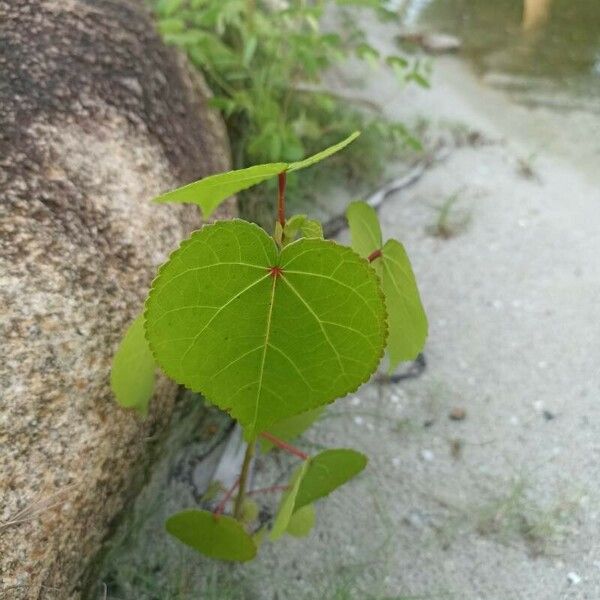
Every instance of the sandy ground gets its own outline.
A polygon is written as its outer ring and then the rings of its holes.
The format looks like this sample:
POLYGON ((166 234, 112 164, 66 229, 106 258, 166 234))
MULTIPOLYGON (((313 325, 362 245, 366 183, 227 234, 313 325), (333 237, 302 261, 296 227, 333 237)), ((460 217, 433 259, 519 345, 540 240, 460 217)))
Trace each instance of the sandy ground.
MULTIPOLYGON (((352 397, 339 401, 301 442, 303 447, 352 446, 369 455, 370 466, 357 480, 318 506, 318 525, 308 538, 265 545, 257 562, 227 569, 164 542, 159 509, 149 521, 151 543, 146 536, 133 560, 144 562, 140 569, 171 570, 165 560, 176 561, 178 582, 190 595, 176 595, 159 586, 153 595, 136 591, 113 598, 243 598, 251 600, 453 598, 464 600, 600 599, 600 196, 595 143, 584 142, 574 151, 555 152, 564 118, 585 119, 586 115, 562 116, 543 111, 513 106, 507 98, 484 87, 458 59, 443 58, 436 61, 431 90, 399 89, 390 77, 373 72, 361 94, 381 101, 389 115, 409 120, 426 116, 428 135, 462 140, 413 187, 391 196, 380 212, 385 234, 403 240, 411 255, 430 322, 426 371, 420 378, 394 385, 367 385, 352 397), (439 207, 452 196, 456 197, 446 221, 439 222, 439 207), (464 420, 451 420, 451 411, 465 411, 464 420)), ((291 466, 286 457, 276 455, 258 461, 255 482, 272 482, 291 466)), ((167 503, 168 510, 183 502, 180 497, 167 503)))
MULTIPOLYGON (((380 212, 385 233, 404 241, 412 257, 430 322, 426 375, 399 386, 367 386, 354 398, 343 400, 309 437, 325 444, 353 445, 371 456, 370 470, 349 490, 341 491, 319 509, 319 527, 308 541, 290 542, 290 552, 268 547, 261 561, 311 587, 318 569, 356 569, 350 588, 359 597, 445 596, 470 600, 600 598, 600 405, 600 198, 597 148, 586 139, 567 162, 569 144, 559 155, 556 137, 569 119, 585 122, 586 115, 561 116, 544 110, 513 106, 507 98, 484 87, 457 59, 437 60, 430 92, 411 88, 398 93, 392 81, 375 73, 361 94, 381 100, 388 115, 410 120, 420 115, 427 118, 430 132, 478 132, 473 144, 459 144, 415 186, 390 198, 380 212), (439 223, 439 205, 457 195, 447 223, 439 223), (466 410, 462 422, 448 418, 454 408, 466 410), (450 239, 434 236, 440 224, 449 228, 450 239)), ((295 598, 289 587, 279 598, 295 598)))

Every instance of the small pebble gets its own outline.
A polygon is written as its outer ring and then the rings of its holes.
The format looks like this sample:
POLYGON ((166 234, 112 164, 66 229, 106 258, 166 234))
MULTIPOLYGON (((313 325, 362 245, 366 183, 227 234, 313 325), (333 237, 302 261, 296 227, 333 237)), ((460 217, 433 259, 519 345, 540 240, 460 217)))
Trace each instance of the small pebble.
POLYGON ((554 419, 555 418, 555 414, 548 410, 544 410, 543 412, 543 416, 546 421, 549 421, 554 419))
POLYGON ((394 467, 399 467, 401 463, 401 459, 398 457, 393 457, 392 459, 392 463, 394 467))
POLYGON ((434 459, 434 454, 431 450, 427 449, 423 449, 420 453, 421 458, 425 461, 428 462, 432 462, 434 459))
POLYGON ((461 421, 465 419, 466 417, 466 411, 464 408, 460 407, 453 407, 449 414, 449 418, 452 420, 457 421, 461 421))
POLYGON ((364 423, 364 419, 363 418, 359 416, 355 416, 353 419, 356 425, 361 425, 364 423))
POLYGON ((581 581, 581 577, 575 572, 569 572, 567 575, 567 579, 570 584, 574 585, 578 585, 581 581))
POLYGON ((359 405, 361 402, 360 398, 356 396, 354 396, 353 398, 352 396, 351 403, 354 407, 355 406, 359 405))

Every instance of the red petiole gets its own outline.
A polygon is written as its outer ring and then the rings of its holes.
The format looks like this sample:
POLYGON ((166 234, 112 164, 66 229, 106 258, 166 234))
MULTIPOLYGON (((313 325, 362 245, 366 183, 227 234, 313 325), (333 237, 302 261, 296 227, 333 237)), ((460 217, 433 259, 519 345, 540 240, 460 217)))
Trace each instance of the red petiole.
POLYGON ((217 519, 222 514, 227 503, 232 496, 239 484, 240 478, 238 477, 233 485, 226 493, 214 511, 213 516, 217 519))
POLYGON ((286 172, 284 171, 278 175, 278 220, 282 228, 286 227, 285 226, 285 200, 286 178, 286 172))
POLYGON ((381 249, 375 249, 367 258, 367 259, 370 263, 374 261, 376 259, 382 256, 382 252, 381 249))
POLYGON ((297 448, 278 438, 267 432, 264 432, 259 435, 279 448, 303 460, 307 460, 311 457, 307 454, 297 448))

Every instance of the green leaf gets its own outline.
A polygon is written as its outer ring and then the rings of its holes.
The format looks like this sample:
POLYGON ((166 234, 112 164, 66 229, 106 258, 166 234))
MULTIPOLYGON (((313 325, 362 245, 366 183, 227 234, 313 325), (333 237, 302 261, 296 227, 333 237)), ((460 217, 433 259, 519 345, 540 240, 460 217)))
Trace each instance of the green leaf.
POLYGON ((303 237, 312 238, 318 238, 323 239, 323 230, 321 225, 318 221, 310 219, 305 215, 295 215, 287 220, 284 230, 284 237, 287 242, 294 241, 298 233, 301 232, 303 237))
POLYGON ((208 225, 191 235, 160 269, 147 298, 145 317, 147 338, 157 362, 171 378, 193 390, 202 392, 209 401, 230 413, 244 428, 248 440, 280 420, 321 406, 354 390, 369 378, 382 356, 386 335, 385 308, 377 277, 368 264, 350 249, 330 241, 303 238, 279 250, 270 236, 256 225, 240 220, 230 220, 208 225))
POLYGON ((256 545, 240 523, 231 517, 221 515, 217 517, 211 512, 199 510, 185 510, 171 516, 166 522, 167 531, 182 542, 209 557, 222 560, 233 561, 248 561, 256 556, 256 545))
POLYGON ((375 210, 365 202, 358 201, 350 204, 347 209, 346 214, 350 229, 351 237, 351 247, 361 256, 367 258, 375 249, 381 249, 383 244, 381 230, 378 218, 375 210))
MULTIPOLYGON (((361 132, 355 132, 346 139, 316 154, 301 161, 289 163, 279 162, 257 165, 248 168, 212 175, 163 194, 153 200, 158 203, 188 203, 197 204, 201 209, 205 217, 209 217, 221 202, 238 192, 251 187, 274 177, 284 171, 294 171, 308 167, 324 159, 341 150, 359 136, 361 132)), ((270 138, 270 151, 273 156, 279 154, 282 145, 281 138, 274 133, 270 138)))
POLYGON ((152 396, 154 388, 156 364, 144 336, 143 321, 143 316, 139 315, 128 329, 113 359, 111 373, 111 387, 119 404, 126 408, 133 408, 143 415, 147 414, 149 402, 152 396))
POLYGON ((289 488, 282 496, 281 502, 277 513, 269 536, 272 541, 279 539, 286 531, 290 522, 294 509, 298 490, 304 476, 309 466, 308 461, 304 461, 295 471, 290 480, 289 488))
POLYGON ((367 463, 367 457, 360 453, 349 449, 331 449, 320 453, 308 461, 309 465, 300 484, 296 497, 294 512, 327 495, 354 477, 364 469, 367 463))
POLYGON ((258 518, 260 510, 258 505, 255 501, 250 498, 245 498, 242 505, 240 520, 242 523, 247 525, 252 523, 258 518))
POLYGON ((258 184, 274 177, 286 169, 286 163, 271 163, 213 175, 163 194, 153 200, 158 203, 190 203, 197 204, 201 209, 204 216, 209 217, 221 202, 240 191, 258 184))
POLYGON ((389 371, 392 372, 400 362, 415 359, 422 350, 428 334, 428 321, 421 300, 415 277, 407 254, 402 244, 395 240, 388 240, 382 250, 382 257, 374 261, 373 265, 380 276, 384 293, 388 315, 389 338, 388 339, 389 371))
POLYGON ((382 249, 382 256, 374 260, 372 264, 380 278, 387 308, 389 333, 387 349, 390 363, 389 368, 391 373, 401 361, 414 360, 422 350, 428 333, 427 318, 421 300, 415 277, 408 257, 402 244, 394 240, 390 240, 382 247, 381 231, 375 210, 364 202, 354 202, 347 208, 347 217, 351 232, 352 248, 362 256, 367 257, 376 249, 382 249))
POLYGON ((287 529, 287 533, 295 537, 304 537, 308 535, 314 526, 316 521, 315 507, 312 503, 301 508, 294 513, 290 519, 287 529))
MULTIPOLYGON (((324 410, 324 407, 318 407, 317 409, 311 410, 285 419, 278 422, 269 428, 269 433, 278 438, 286 442, 291 441, 300 435, 306 430, 320 417, 324 410)), ((274 446, 272 442, 260 437, 259 442, 262 453, 269 452, 274 446)))
POLYGON ((323 160, 343 149, 356 139, 360 134, 360 132, 355 131, 344 140, 314 155, 297 162, 290 163, 287 170, 290 172, 306 168, 323 160))

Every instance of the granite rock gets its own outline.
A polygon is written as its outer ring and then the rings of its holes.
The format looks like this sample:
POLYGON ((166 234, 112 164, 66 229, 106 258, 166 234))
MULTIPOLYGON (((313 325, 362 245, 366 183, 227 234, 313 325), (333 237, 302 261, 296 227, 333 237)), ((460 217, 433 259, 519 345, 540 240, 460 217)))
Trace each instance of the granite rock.
MULTIPOLYGON (((187 68, 184 60, 161 42, 141 4, 110 0, 0 0, 0 311, 0 597, 4 599, 64 599, 80 597, 81 578, 90 559, 96 555, 114 519, 141 485, 153 443, 170 416, 176 395, 175 385, 161 378, 148 420, 144 421, 114 405, 109 386, 110 361, 124 330, 141 308, 143 299, 157 266, 200 221, 195 207, 153 205, 148 201, 159 192, 228 167, 229 156, 222 122, 208 109, 203 82, 187 68)), ((229 203, 219 216, 233 211, 229 203)))

